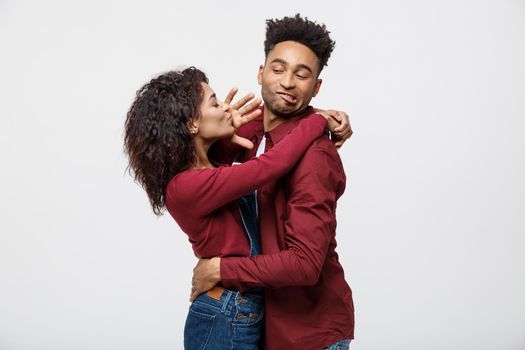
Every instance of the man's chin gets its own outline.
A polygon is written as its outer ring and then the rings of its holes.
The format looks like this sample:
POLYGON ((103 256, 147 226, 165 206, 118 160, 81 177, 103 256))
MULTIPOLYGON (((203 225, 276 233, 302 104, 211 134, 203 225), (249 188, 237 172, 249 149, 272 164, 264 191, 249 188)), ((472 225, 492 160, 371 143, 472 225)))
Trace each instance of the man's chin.
POLYGON ((302 113, 306 108, 307 107, 302 107, 299 109, 282 109, 275 111, 274 110, 274 114, 282 118, 286 119, 290 119, 302 113))
POLYGON ((272 105, 274 106, 270 105, 266 107, 268 107, 272 113, 281 118, 288 119, 292 118, 296 116, 305 110, 307 106, 302 106, 298 108, 295 107, 276 105, 278 106, 272 105))

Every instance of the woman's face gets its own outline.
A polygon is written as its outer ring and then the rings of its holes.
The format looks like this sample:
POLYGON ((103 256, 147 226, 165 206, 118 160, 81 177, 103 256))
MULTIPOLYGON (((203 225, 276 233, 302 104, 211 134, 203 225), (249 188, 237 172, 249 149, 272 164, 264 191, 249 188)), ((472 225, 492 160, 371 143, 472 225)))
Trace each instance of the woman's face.
POLYGON ((217 99, 217 98, 213 90, 206 83, 202 83, 203 97, 199 109, 201 114, 199 118, 193 121, 194 134, 204 140, 214 140, 227 138, 232 136, 234 132, 234 128, 232 124, 232 117, 230 111, 230 106, 217 99))

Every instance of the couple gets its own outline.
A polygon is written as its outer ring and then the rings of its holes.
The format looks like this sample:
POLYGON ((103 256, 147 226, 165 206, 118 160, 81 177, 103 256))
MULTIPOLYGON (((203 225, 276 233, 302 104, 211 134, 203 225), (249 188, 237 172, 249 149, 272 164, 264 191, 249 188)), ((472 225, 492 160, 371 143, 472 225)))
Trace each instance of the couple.
POLYGON ((154 212, 158 215, 166 208, 189 238, 196 255, 202 257, 194 270, 192 300, 184 331, 184 349, 347 349, 353 336, 354 322, 352 295, 335 251, 336 202, 345 190, 345 174, 336 149, 352 134, 345 114, 338 112, 318 112, 308 105, 320 89, 319 73, 326 64, 334 46, 325 27, 297 15, 267 22, 265 49, 266 59, 259 69, 258 77, 264 106, 250 94, 231 104, 237 90, 231 90, 224 102, 218 100, 204 73, 193 67, 160 75, 140 89, 128 113, 125 128, 125 147, 134 177, 146 190, 154 212), (337 139, 330 141, 325 132, 327 127, 337 139), (234 160, 243 163, 231 166, 234 160))

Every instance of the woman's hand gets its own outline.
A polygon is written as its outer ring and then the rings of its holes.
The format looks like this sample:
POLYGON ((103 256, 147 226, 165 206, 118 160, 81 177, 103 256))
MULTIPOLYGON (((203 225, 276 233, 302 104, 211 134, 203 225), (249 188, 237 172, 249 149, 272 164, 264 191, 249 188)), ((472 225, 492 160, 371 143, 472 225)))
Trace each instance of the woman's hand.
POLYGON ((325 110, 315 109, 315 112, 324 116, 327 120, 327 127, 331 134, 331 139, 337 149, 338 149, 343 145, 345 141, 351 137, 353 133, 350 123, 348 114, 344 112, 340 111, 332 110, 325 110))
POLYGON ((230 141, 248 149, 253 148, 253 143, 248 139, 238 136, 236 133, 239 128, 253 120, 263 112, 258 108, 262 102, 259 97, 252 101, 255 96, 253 93, 249 93, 233 104, 232 103, 233 98, 238 93, 238 88, 232 88, 228 94, 224 102, 225 103, 230 105, 230 111, 232 115, 232 122, 235 132, 230 141))

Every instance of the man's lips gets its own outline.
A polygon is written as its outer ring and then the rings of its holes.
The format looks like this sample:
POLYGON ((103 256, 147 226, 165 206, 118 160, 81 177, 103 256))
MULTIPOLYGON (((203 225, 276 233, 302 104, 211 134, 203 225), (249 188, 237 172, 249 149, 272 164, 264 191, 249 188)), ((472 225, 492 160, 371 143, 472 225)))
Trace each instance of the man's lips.
POLYGON ((291 94, 283 92, 277 92, 278 95, 286 102, 290 104, 295 104, 297 101, 297 97, 291 94))

